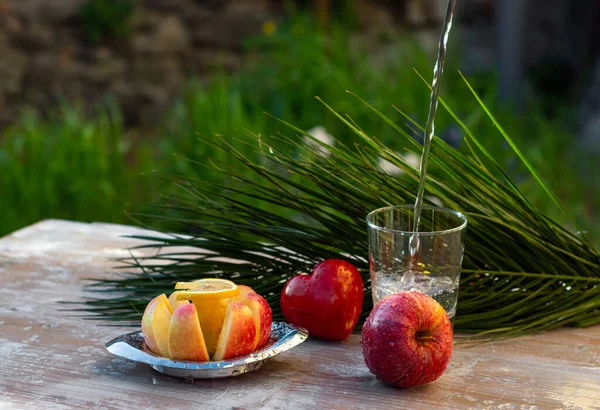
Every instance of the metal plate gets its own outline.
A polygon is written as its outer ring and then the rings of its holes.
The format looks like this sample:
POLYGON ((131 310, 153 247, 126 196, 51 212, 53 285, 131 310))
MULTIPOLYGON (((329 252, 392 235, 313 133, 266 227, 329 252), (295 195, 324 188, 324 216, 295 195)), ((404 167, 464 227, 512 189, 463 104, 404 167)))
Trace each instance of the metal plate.
POLYGON ((308 334, 306 330, 283 322, 273 322, 269 341, 259 350, 248 355, 235 358, 225 361, 198 362, 188 361, 173 361, 169 359, 155 354, 148 349, 144 341, 141 331, 121 335, 106 344, 107 350, 113 354, 136 362, 148 364, 156 370, 167 375, 183 378, 216 378, 236 376, 258 369, 266 360, 294 347, 306 340, 308 334))

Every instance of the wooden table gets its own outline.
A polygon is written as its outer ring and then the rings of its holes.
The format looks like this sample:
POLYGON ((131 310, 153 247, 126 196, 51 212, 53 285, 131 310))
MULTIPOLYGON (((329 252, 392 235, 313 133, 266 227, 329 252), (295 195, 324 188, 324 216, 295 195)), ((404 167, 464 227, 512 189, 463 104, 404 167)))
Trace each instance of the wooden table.
POLYGON ((9 408, 61 409, 65 408, 116 409, 158 408, 162 409, 207 408, 372 409, 444 409, 453 408, 500 409, 600 409, 600 326, 584 329, 563 329, 533 336, 474 347, 456 347, 449 368, 436 383, 404 392, 387 386, 377 381, 364 365, 358 335, 353 335, 343 344, 311 340, 267 362, 260 370, 235 378, 188 382, 159 374, 147 366, 111 356, 103 347, 113 337, 135 329, 103 326, 71 316, 58 301, 76 299, 84 295, 82 278, 110 276, 111 258, 128 255, 124 249, 140 242, 121 237, 141 230, 132 227, 99 223, 87 224, 56 220, 45 220, 0 239, 0 409, 9 408))

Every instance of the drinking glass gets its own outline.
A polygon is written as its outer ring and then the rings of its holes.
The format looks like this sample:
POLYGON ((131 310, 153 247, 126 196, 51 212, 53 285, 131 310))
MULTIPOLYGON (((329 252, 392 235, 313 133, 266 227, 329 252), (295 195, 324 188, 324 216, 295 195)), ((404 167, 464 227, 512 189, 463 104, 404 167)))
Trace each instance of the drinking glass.
POLYGON ((391 294, 406 291, 417 291, 431 296, 443 306, 450 318, 454 317, 456 310, 461 267, 464 248, 463 240, 468 220, 461 213, 440 207, 423 206, 418 233, 414 228, 414 205, 408 205, 382 207, 372 212, 367 216, 371 286, 374 303, 391 294))

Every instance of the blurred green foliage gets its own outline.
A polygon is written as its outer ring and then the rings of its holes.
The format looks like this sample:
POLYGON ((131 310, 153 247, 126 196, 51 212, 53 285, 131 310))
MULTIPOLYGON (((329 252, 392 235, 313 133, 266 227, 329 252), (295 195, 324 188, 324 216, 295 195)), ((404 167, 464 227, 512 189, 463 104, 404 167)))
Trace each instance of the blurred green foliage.
POLYGON ((0 235, 47 217, 81 220, 123 220, 124 202, 138 194, 139 169, 149 165, 142 149, 137 149, 133 155, 125 143, 118 110, 104 110, 90 118, 78 107, 64 105, 57 110, 47 119, 32 111, 24 112, 20 121, 6 130, 0 149, 0 210, 0 235))
POLYGON ((81 26, 84 38, 91 43, 98 43, 108 38, 115 37, 126 37, 130 32, 130 27, 129 22, 135 6, 131 0, 86 0, 82 5, 79 11, 79 22, 81 26))
MULTIPOLYGON (((392 104, 422 124, 426 119, 430 91, 413 69, 430 79, 433 61, 408 39, 400 44, 392 43, 372 54, 370 41, 357 41, 344 27, 331 23, 325 36, 310 18, 299 15, 263 37, 249 40, 250 64, 238 73, 231 75, 215 74, 208 84, 191 78, 154 134, 133 140, 124 133, 118 109, 113 105, 88 116, 76 106, 62 106, 46 119, 28 110, 13 126, 6 130, 0 144, 0 236, 43 218, 54 217, 86 221, 128 222, 122 208, 129 202, 136 209, 149 201, 147 193, 158 188, 157 179, 141 176, 141 172, 178 173, 215 184, 231 184, 213 169, 234 166, 222 153, 204 142, 228 136, 236 149, 251 158, 259 145, 277 144, 277 132, 289 133, 286 127, 263 113, 267 112, 306 130, 321 125, 340 143, 351 145, 358 140, 313 97, 319 96, 340 112, 346 113, 364 130, 400 152, 406 148, 392 129, 345 90, 350 90, 381 110, 395 122, 404 122, 392 104), (260 142, 248 135, 247 130, 261 135, 260 142)), ((533 102, 528 109, 516 114, 497 105, 494 74, 472 75, 468 78, 522 150, 581 225, 597 233, 600 229, 599 216, 600 198, 593 194, 599 171, 573 147, 573 136, 560 120, 548 121, 533 102)), ((452 49, 443 83, 442 97, 520 184, 531 200, 543 211, 560 221, 561 216, 482 113, 456 71, 460 51, 452 49)), ((441 107, 436 122, 437 134, 462 150, 466 149, 460 129, 441 107)))

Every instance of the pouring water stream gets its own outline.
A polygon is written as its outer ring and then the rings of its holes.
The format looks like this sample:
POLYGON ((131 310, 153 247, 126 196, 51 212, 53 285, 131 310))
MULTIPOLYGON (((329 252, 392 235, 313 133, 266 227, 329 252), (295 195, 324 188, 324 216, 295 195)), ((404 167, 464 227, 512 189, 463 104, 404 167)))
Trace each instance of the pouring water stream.
MULTIPOLYGON (((423 203, 423 198, 425 187, 428 157, 435 130, 434 120, 438 105, 438 100, 442 75, 447 51, 447 46, 450 30, 451 30, 456 0, 449 0, 442 32, 440 39, 437 57, 433 73, 433 78, 428 116, 424 133, 423 144, 423 150, 420 163, 420 176, 416 199, 414 207, 414 216, 413 231, 416 233, 411 236, 409 246, 409 251, 412 261, 419 248, 419 239, 418 234, 423 203)), ((408 284, 414 283, 414 272, 419 269, 416 266, 414 270, 409 269, 404 275, 403 281, 408 284)))

